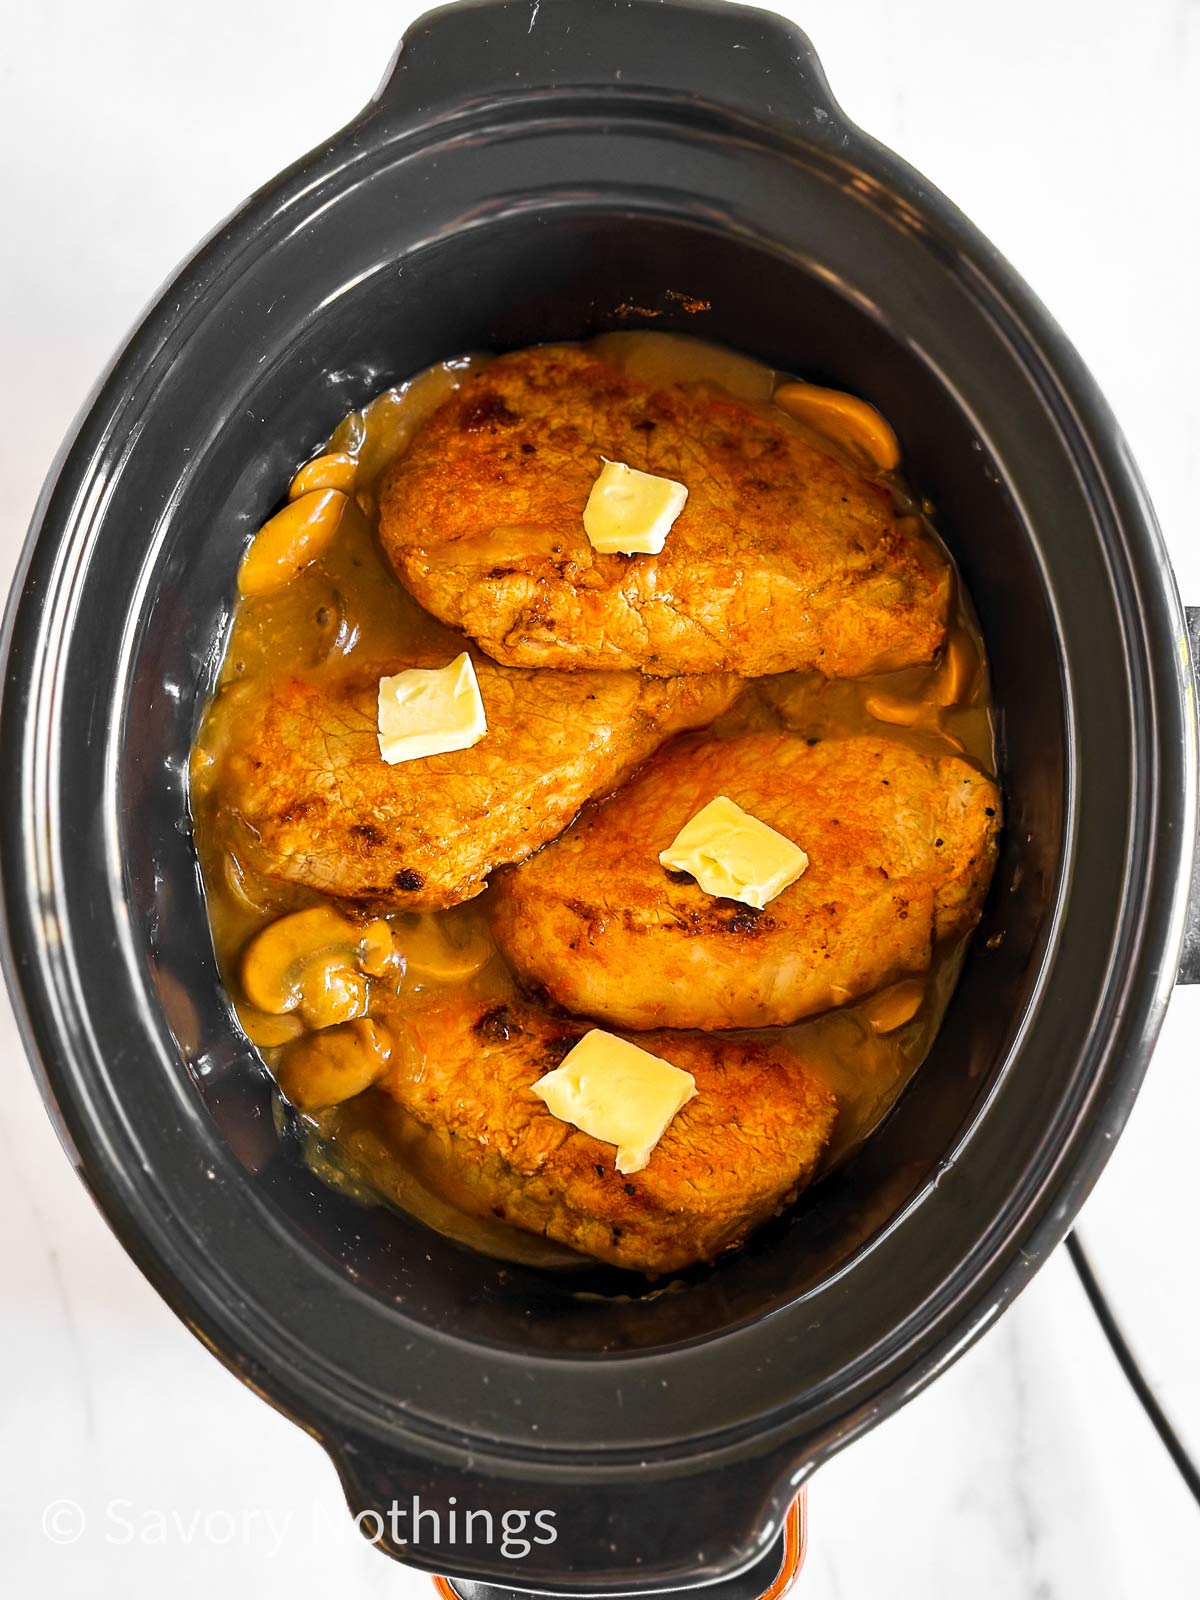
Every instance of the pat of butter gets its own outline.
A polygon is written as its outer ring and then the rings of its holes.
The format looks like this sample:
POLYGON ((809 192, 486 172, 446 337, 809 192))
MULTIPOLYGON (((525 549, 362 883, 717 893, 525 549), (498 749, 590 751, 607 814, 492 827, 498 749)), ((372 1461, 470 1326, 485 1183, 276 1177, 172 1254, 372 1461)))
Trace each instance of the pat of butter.
POLYGON ((739 901, 760 910, 802 875, 808 866, 808 855, 797 845, 744 810, 725 796, 716 797, 691 818, 668 848, 658 855, 662 866, 691 874, 706 893, 739 901))
POLYGON ((693 1076, 621 1038, 595 1028, 577 1042, 558 1068, 546 1074, 532 1087, 553 1115, 597 1139, 616 1146, 615 1170, 623 1174, 632 1174, 646 1167, 650 1155, 675 1115, 697 1093, 693 1076))
POLYGON ((486 716, 472 660, 466 651, 446 666, 438 669, 409 669, 379 680, 378 709, 378 741, 382 759, 390 765, 470 748, 487 733, 486 716))
POLYGON ((683 484, 631 468, 623 463, 602 458, 604 465, 592 487, 583 516, 584 528, 591 545, 600 553, 657 554, 663 550, 667 535, 686 503, 688 491, 683 484))

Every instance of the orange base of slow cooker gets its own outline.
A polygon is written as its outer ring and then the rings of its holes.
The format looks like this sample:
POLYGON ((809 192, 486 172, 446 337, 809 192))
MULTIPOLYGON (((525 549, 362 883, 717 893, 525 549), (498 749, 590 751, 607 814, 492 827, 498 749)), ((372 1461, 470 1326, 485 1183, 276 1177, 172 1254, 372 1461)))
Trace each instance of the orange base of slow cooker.
MULTIPOLYGON (((785 1520, 783 1557, 779 1573, 770 1585, 760 1596, 760 1600, 781 1600, 793 1586, 803 1566, 807 1549, 807 1486, 801 1488, 788 1510, 785 1520)), ((452 1580, 443 1576, 434 1576, 433 1584, 441 1600, 461 1600, 452 1580)))

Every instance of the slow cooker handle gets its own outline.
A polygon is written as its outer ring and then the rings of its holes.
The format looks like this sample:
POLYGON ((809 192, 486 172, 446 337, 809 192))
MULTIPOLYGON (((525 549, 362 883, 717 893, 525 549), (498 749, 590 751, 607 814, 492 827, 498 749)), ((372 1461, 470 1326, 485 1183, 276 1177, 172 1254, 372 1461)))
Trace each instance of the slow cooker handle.
MULTIPOLYGON (((1198 837, 1192 877, 1181 959, 1177 981, 1182 984, 1200 984, 1200 837, 1198 837)), ((1186 612, 1191 662, 1196 681, 1193 709, 1200 713, 1200 607, 1187 607, 1186 612)))
POLYGON ((784 121, 811 141, 841 147, 846 143, 847 125, 809 41, 796 26, 767 12, 703 0, 665 0, 656 4, 629 4, 627 0, 465 0, 421 17, 405 34, 375 97, 379 113, 429 122, 441 112, 468 113, 502 97, 509 102, 548 90, 594 86, 629 103, 643 90, 701 107, 714 104, 762 120, 784 121))
MULTIPOLYGON (((806 1489, 802 1488, 792 1505, 776 1540, 760 1559, 736 1577, 724 1579, 703 1588, 703 1600, 784 1600, 803 1566, 807 1550, 807 1524, 806 1489)), ((477 1580, 437 1576, 434 1581, 435 1591, 442 1600, 527 1600, 527 1591, 514 1587, 483 1583, 477 1580)), ((680 1589, 656 1591, 659 1600, 681 1600, 682 1595, 695 1595, 694 1585, 680 1589)), ((514 1584, 521 1580, 514 1574, 514 1584)))
POLYGON ((662 1592, 710 1584, 715 1600, 753 1600, 764 1591, 759 1579, 779 1567, 797 1486, 789 1453, 733 1462, 683 1477, 584 1482, 551 1460, 532 1460, 502 1476, 486 1470, 477 1457, 468 1464, 442 1463, 395 1445, 322 1430, 322 1441, 337 1469, 351 1513, 364 1536, 405 1564, 472 1582, 470 1600, 504 1600, 508 1586, 533 1594, 562 1594, 567 1572, 575 1594, 627 1594, 649 1587, 662 1592))

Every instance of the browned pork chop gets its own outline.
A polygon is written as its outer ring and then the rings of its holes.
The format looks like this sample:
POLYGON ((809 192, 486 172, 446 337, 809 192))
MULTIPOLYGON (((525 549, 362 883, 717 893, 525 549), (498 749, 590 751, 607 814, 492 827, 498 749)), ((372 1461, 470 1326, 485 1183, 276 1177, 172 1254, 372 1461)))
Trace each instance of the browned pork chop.
POLYGON ((428 421, 385 481, 381 503, 381 542, 403 582, 428 611, 470 634, 497 662, 522 667, 633 668, 657 675, 719 671, 755 676, 795 669, 858 677, 931 660, 944 636, 951 586, 949 564, 913 519, 896 516, 888 491, 816 450, 780 410, 740 402, 708 385, 677 385, 655 389, 626 377, 581 347, 550 346, 503 356, 468 380, 428 421), (604 457, 686 484, 689 497, 659 556, 598 554, 585 536, 581 515, 604 457))
POLYGON ((935 942, 965 934, 978 918, 994 864, 1000 803, 996 785, 962 759, 926 755, 888 737, 858 736, 813 743, 787 733, 760 733, 727 740, 689 739, 664 750, 609 803, 584 814, 567 834, 498 881, 492 914, 493 934, 515 968, 570 1010, 630 1028, 676 1027, 713 1029, 781 1025, 862 996, 895 979, 928 970, 935 942), (761 911, 704 893, 692 878, 670 873, 657 859, 687 821, 721 794, 799 845, 810 856, 807 872, 761 911))
POLYGON ((395 1050, 381 1087, 441 1140, 440 1154, 422 1156, 427 1168, 434 1161, 448 1199, 470 1213, 501 1219, 619 1266, 654 1276, 715 1258, 789 1203, 810 1180, 829 1138, 837 1112, 833 1096, 816 1075, 783 1043, 665 1033, 638 1036, 637 1044, 695 1076, 697 1094, 672 1121, 643 1170, 627 1176, 615 1171, 615 1149, 553 1116, 531 1088, 543 1074, 557 1066, 588 1025, 523 1003, 499 1006, 461 994, 440 1000, 405 1004, 383 1020, 407 1046, 395 1050))
POLYGON ((505 670, 484 659, 475 664, 489 731, 473 748, 391 766, 382 760, 377 740, 377 680, 408 666, 444 665, 442 657, 355 667, 340 682, 293 676, 237 687, 220 777, 221 824, 232 849, 262 874, 344 899, 414 909, 444 908, 479 894, 496 866, 520 860, 561 831, 588 799, 612 791, 670 735, 705 724, 729 706, 741 685, 731 676, 654 680, 623 672, 551 674, 505 670))

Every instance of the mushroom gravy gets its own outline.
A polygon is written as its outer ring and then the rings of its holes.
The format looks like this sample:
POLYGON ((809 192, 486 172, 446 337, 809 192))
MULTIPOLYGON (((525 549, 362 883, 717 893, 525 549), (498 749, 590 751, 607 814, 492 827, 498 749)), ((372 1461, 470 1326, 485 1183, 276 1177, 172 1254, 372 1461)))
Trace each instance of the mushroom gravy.
MULTIPOLYGON (((470 355, 438 364, 344 419, 321 452, 346 459, 328 469, 302 468, 293 495, 329 484, 329 469, 352 495, 319 553, 286 584, 259 592, 243 581, 216 688, 202 719, 191 761, 191 801, 215 952, 237 1019, 281 1086, 280 1116, 301 1118, 310 1164, 323 1178, 367 1200, 384 1199, 454 1239, 493 1256, 545 1266, 582 1265, 579 1255, 502 1223, 469 1215, 456 1204, 456 1175, 437 1138, 371 1086, 325 1109, 296 1113, 305 1086, 330 1065, 326 1023, 361 1017, 361 1046, 370 1049, 370 1013, 385 998, 392 1028, 407 996, 455 986, 499 1005, 516 996, 516 983, 490 938, 486 913, 489 891, 461 906, 435 913, 385 913, 399 960, 340 960, 338 938, 364 939, 361 916, 348 926, 335 904, 315 892, 260 878, 240 855, 219 782, 220 756, 232 735, 239 694, 272 674, 298 671, 318 681, 348 665, 433 649, 449 660, 463 648, 462 636, 427 615, 394 578, 378 547, 376 490, 382 474, 439 404, 489 359, 470 355), (291 923, 266 950, 260 970, 245 966, 246 947, 264 929, 286 916, 291 923), (295 981, 304 938, 312 940, 303 992, 295 1000, 276 991, 295 981)), ((959 583, 947 642, 933 664, 869 679, 833 681, 792 673, 750 681, 737 704, 711 727, 715 737, 782 727, 811 739, 880 730, 929 754, 963 754, 990 775, 995 769, 986 660, 968 600, 959 583)), ((801 1047, 838 1098, 838 1121, 824 1166, 845 1159, 884 1117, 932 1045, 960 969, 966 941, 936 950, 931 970, 846 1006, 771 1033, 801 1047)), ((781 406, 810 439, 888 484, 902 513, 927 519, 933 508, 915 503, 895 471, 894 440, 882 419, 858 402, 791 381, 752 360, 688 337, 622 332, 592 341, 606 360, 638 379, 714 383, 751 404, 781 406)))

